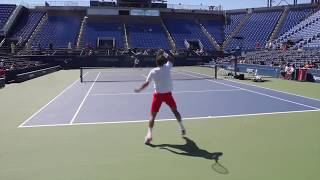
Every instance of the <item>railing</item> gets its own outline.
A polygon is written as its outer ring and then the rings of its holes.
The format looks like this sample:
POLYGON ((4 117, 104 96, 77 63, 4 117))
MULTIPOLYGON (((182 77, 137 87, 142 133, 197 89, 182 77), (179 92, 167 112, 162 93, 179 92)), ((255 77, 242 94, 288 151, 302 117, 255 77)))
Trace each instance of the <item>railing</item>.
POLYGON ((90 6, 90 1, 88 0, 86 1, 48 1, 46 2, 50 5, 48 6, 82 6, 86 7, 90 6))
POLYGON ((222 6, 221 5, 219 6, 215 6, 199 5, 193 5, 177 4, 167 4, 167 8, 175 9, 188 10, 212 10, 219 11, 223 10, 222 6))
MULTIPOLYGON (((222 6, 221 5, 217 6, 213 6, 203 5, 202 4, 198 5, 194 5, 176 4, 167 4, 167 8, 173 9, 188 10, 210 10, 219 11, 223 10, 222 6)), ((76 6, 89 7, 90 5, 90 0, 81 0, 75 1, 77 0, 71 1, 72 0, 68 1, 46 1, 48 6, 76 6)), ((26 2, 22 0, 1 0, 1 4, 11 4, 22 5, 26 7, 31 8, 37 6, 45 6, 45 0, 31 1, 32 3, 29 3, 30 1, 26 2)), ((116 0, 112 1, 113 2, 116 0)), ((106 1, 108 0, 104 0, 106 1)))

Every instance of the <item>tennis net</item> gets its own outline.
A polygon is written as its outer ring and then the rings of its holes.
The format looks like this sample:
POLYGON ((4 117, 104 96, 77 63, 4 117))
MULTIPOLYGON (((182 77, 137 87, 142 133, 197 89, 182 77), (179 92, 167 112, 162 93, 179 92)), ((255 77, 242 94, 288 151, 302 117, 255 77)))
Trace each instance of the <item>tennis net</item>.
MULTIPOLYGON (((152 68, 118 68, 96 67, 80 67, 80 78, 81 82, 128 82, 141 81, 145 81, 151 69, 152 68)), ((171 72, 171 76, 173 80, 193 80, 208 79, 212 79, 216 78, 215 68, 209 67, 200 67, 174 67, 171 72)))

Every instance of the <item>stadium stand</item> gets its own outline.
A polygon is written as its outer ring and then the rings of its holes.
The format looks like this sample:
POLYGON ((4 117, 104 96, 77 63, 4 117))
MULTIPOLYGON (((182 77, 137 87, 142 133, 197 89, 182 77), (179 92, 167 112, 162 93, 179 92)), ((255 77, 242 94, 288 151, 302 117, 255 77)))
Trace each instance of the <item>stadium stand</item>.
MULTIPOLYGON (((275 42, 276 46, 280 47, 283 43, 287 43, 289 39, 293 44, 301 43, 299 45, 306 44, 311 41, 313 37, 316 37, 319 32, 320 22, 320 10, 310 16, 306 19, 302 21, 291 29, 278 38, 275 42)), ((299 47, 296 44, 295 48, 299 47)))
POLYGON ((33 42, 32 43, 33 48, 34 48, 38 47, 39 43, 42 47, 47 47, 50 43, 56 48, 67 48, 69 41, 72 45, 76 45, 77 35, 79 33, 80 25, 80 17, 76 16, 49 16, 42 28, 41 30, 36 36, 33 42))
POLYGON ((309 62, 316 63, 320 63, 320 52, 319 52, 315 50, 302 51, 290 50, 286 51, 280 50, 270 50, 266 51, 259 51, 251 52, 247 53, 245 57, 246 63, 251 64, 259 64, 263 63, 265 65, 276 65, 274 64, 281 65, 283 62, 295 64, 299 66, 303 65, 309 62))
POLYGON ((165 17, 164 22, 172 36, 176 44, 176 48, 180 50, 182 50, 186 49, 185 44, 184 45, 185 40, 198 40, 202 43, 203 47, 203 49, 209 51, 213 51, 214 49, 213 45, 211 44, 200 28, 194 21, 195 20, 187 19, 180 19, 166 18, 165 17))
POLYGON ((2 29, 16 7, 16 5, 10 5, 4 4, 0 4, 0 29, 2 29))
POLYGON ((229 14, 230 20, 229 25, 225 25, 225 31, 224 29, 225 39, 229 37, 230 35, 236 28, 240 23, 241 19, 243 19, 244 18, 246 14, 242 13, 238 14, 229 14))
POLYGON ((288 14, 284 24, 280 30, 277 37, 281 36, 282 35, 293 27, 298 24, 308 16, 315 11, 314 10, 313 8, 300 8, 298 9, 291 9, 288 14))
POLYGON ((101 22, 90 21, 90 19, 84 30, 83 41, 85 46, 89 44, 93 46, 93 47, 97 47, 97 39, 103 37, 114 38, 116 47, 122 49, 124 46, 123 24, 121 23, 101 22))
MULTIPOLYGON (((233 55, 230 51, 241 47, 246 55, 244 61, 250 64, 268 65, 272 66, 283 62, 290 62, 299 65, 310 62, 315 63, 319 62, 320 32, 320 12, 318 6, 310 5, 288 6, 234 10, 219 12, 196 11, 190 10, 176 11, 158 10, 161 12, 155 18, 145 14, 133 16, 128 12, 121 11, 122 15, 110 14, 87 7, 65 7, 61 9, 57 7, 45 7, 30 9, 23 7, 23 11, 19 11, 15 5, 0 5, 0 25, 4 25, 8 21, 5 35, 0 35, 0 54, 7 56, 21 55, 42 56, 60 56, 55 63, 60 65, 71 62, 75 59, 89 56, 92 60, 90 66, 104 62, 113 66, 125 65, 123 59, 130 58, 134 55, 148 56, 140 59, 152 60, 158 48, 169 50, 178 57, 184 59, 189 56, 192 61, 203 60, 207 62, 217 57, 233 55), (277 49, 289 40, 294 42, 292 48, 287 51, 281 51, 277 49), (198 42, 203 51, 192 48, 188 49, 187 45, 191 46, 198 42), (104 39, 105 47, 98 48, 98 39, 104 39), (110 38, 115 41, 115 48, 109 49, 110 38), (99 56, 115 56, 110 64, 108 58, 103 59, 99 56), (273 48, 266 44, 276 38, 273 48), (73 57, 66 60, 64 56, 73 57), (269 50, 263 50, 266 46, 269 50), (50 50, 45 50, 48 46, 50 50)), ((53 58, 46 58, 42 57, 38 59, 47 59, 43 62, 54 62, 53 58)), ((82 64, 78 60, 76 65, 71 67, 77 67, 82 64)))
POLYGON ((202 23, 211 35, 213 35, 213 36, 219 45, 222 45, 224 40, 224 23, 223 21, 207 20, 201 20, 200 22, 202 23))
POLYGON ((318 35, 314 38, 316 39, 312 39, 311 42, 307 43, 308 44, 303 45, 304 49, 320 49, 320 33, 318 33, 318 35))
POLYGON ((132 48, 155 49, 159 49, 160 48, 168 50, 170 47, 165 32, 162 27, 161 24, 127 24, 128 33, 130 44, 132 48))
POLYGON ((244 50, 252 50, 256 48, 256 44, 259 43, 261 47, 265 47, 265 45, 269 39, 273 30, 279 19, 281 14, 281 11, 269 11, 265 12, 254 12, 247 23, 244 26, 237 35, 239 37, 244 38, 240 40, 238 39, 233 39, 227 48, 229 50, 235 49, 238 47, 243 49, 244 50))
POLYGON ((18 21, 11 34, 11 37, 14 38, 18 39, 20 43, 22 43, 26 42, 36 27, 40 20, 44 14, 44 12, 38 11, 32 11, 28 10, 22 13, 18 21))

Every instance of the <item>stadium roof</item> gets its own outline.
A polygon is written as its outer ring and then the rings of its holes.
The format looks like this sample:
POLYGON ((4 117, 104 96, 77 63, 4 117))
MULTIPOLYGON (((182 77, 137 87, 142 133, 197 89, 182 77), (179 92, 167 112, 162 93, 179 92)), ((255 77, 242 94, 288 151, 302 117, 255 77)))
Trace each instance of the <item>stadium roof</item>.
MULTIPOLYGON (((237 9, 251 8, 258 7, 263 7, 267 6, 267 0, 243 0, 239 1, 231 0, 201 0, 197 1, 191 0, 167 0, 168 4, 176 4, 189 5, 190 7, 195 6, 193 7, 206 6, 222 6, 224 10, 237 9)), ((1 3, 5 4, 6 3, 12 4, 13 3, 17 4, 21 4, 33 6, 38 5, 44 5, 44 1, 50 2, 61 5, 70 6, 76 5, 76 6, 80 5, 81 6, 89 6, 89 4, 90 0, 1 0, 1 3)), ((293 0, 274 0, 273 3, 275 6, 278 5, 284 5, 289 4, 287 3, 293 4, 293 0)), ((304 3, 308 3, 312 0, 298 0, 298 3, 302 4, 304 3)), ((103 0, 106 1, 117 1, 115 0, 103 0)))

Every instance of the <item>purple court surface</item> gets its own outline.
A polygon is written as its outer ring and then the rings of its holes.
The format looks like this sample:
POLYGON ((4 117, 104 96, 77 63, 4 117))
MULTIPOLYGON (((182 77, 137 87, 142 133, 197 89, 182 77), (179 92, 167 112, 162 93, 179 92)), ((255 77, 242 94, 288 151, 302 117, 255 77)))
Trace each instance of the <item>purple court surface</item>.
MULTIPOLYGON (((82 83, 78 80, 68 87, 47 104, 20 125, 19 128, 32 127, 61 126, 118 123, 125 123, 142 122, 148 120, 151 105, 153 89, 153 85, 149 86, 146 90, 138 94, 133 92, 134 88, 138 87, 142 82, 99 82, 100 73, 90 74, 95 77, 95 81, 82 83)), ((174 81, 174 88, 173 95, 177 102, 178 108, 184 119, 191 119, 198 120, 210 118, 242 116, 270 114, 312 111, 320 111, 320 100, 309 98, 287 93, 245 84, 228 80, 201 79, 199 80, 180 80, 174 81)), ((173 120, 174 116, 166 104, 162 104, 162 107, 157 117, 158 120, 173 120)), ((199 74, 187 71, 180 71, 187 76, 198 76, 199 74)))

